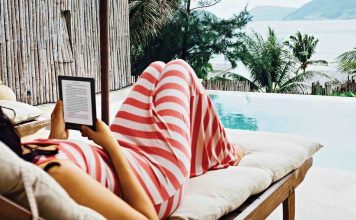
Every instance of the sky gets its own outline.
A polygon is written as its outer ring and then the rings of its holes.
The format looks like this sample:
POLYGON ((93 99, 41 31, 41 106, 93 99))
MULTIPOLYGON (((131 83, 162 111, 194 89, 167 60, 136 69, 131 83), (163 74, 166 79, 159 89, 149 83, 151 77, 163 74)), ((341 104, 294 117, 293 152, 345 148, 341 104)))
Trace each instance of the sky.
POLYGON ((215 14, 219 17, 223 18, 227 18, 231 17, 234 13, 237 13, 242 10, 247 5, 248 10, 258 6, 267 5, 272 5, 284 7, 293 7, 297 8, 311 1, 312 0, 222 0, 221 2, 214 6, 207 9, 215 14))

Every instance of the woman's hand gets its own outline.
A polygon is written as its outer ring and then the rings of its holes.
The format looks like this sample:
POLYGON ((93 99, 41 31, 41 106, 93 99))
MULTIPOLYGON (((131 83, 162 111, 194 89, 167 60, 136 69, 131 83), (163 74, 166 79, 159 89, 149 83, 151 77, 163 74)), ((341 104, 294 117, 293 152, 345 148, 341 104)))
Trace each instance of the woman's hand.
POLYGON ((97 144, 104 148, 104 149, 109 150, 110 147, 118 145, 117 141, 112 133, 112 132, 108 126, 103 122, 101 120, 97 119, 96 124, 96 131, 94 131, 90 128, 88 126, 84 126, 84 124, 81 128, 81 132, 83 137, 87 137, 91 140, 92 140, 97 144))
POLYGON ((69 135, 69 133, 67 129, 65 128, 65 124, 63 112, 63 102, 58 100, 53 111, 51 115, 51 131, 49 137, 49 139, 68 139, 69 135))
MULTIPOLYGON (((152 203, 136 176, 125 156, 124 151, 120 148, 118 143, 111 130, 106 124, 99 120, 96 121, 96 132, 86 126, 82 126, 82 136, 87 137, 92 140, 97 144, 103 147, 108 153, 114 166, 117 176, 123 178, 118 178, 120 190, 118 191, 122 192, 122 199, 130 206, 138 212, 141 216, 137 215, 137 213, 131 212, 128 208, 122 213, 123 208, 119 210, 119 214, 115 214, 113 209, 108 209, 109 205, 103 203, 104 212, 114 213, 112 219, 120 219, 120 215, 124 219, 158 219, 156 212, 152 203)), ((113 202, 109 202, 106 195, 99 193, 104 196, 102 197, 106 203, 115 204, 115 207, 120 208, 120 206, 113 202)), ((94 208, 100 208, 96 205, 99 201, 95 197, 89 200, 92 201, 96 201, 94 208)))

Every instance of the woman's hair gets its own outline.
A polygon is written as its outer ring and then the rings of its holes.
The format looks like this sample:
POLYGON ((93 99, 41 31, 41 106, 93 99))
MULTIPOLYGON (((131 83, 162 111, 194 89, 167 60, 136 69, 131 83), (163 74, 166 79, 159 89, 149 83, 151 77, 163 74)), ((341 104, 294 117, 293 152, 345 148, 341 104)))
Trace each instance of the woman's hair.
POLYGON ((11 121, 2 111, 1 106, 0 108, 0 141, 4 143, 6 145, 15 153, 22 158, 22 150, 20 138, 16 130, 11 121))

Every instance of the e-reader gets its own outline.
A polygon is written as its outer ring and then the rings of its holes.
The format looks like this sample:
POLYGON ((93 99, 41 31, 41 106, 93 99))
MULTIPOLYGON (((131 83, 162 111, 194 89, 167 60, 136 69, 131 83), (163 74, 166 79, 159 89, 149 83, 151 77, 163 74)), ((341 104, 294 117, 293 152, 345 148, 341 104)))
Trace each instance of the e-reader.
POLYGON ((78 77, 66 76, 58 76, 59 90, 59 96, 63 103, 64 111, 64 118, 65 124, 67 129, 71 129, 80 130, 82 125, 85 125, 95 130, 96 119, 96 112, 95 89, 95 82, 93 78, 78 77))

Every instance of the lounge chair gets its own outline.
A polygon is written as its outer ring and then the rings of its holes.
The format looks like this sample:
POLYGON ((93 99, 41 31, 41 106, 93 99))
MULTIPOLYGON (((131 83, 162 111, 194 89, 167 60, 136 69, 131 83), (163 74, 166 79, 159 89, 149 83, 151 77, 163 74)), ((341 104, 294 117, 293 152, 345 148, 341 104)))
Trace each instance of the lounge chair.
POLYGON ((13 100, 0 100, 0 106, 4 112, 14 123, 18 132, 22 136, 26 136, 31 135, 41 129, 45 127, 50 124, 50 119, 46 118, 40 117, 41 113, 42 113, 40 109, 34 106, 24 103, 13 100))
MULTIPOLYGON (((292 135, 271 133, 228 130, 228 135, 240 143, 246 154, 238 166, 220 170, 210 171, 201 176, 191 179, 189 186, 183 201, 179 208, 171 215, 170 219, 264 219, 270 215, 280 204, 283 204, 283 219, 294 219, 295 213, 295 188, 301 183, 312 164, 312 157, 321 147, 321 145, 308 139, 301 137, 292 135)), ((0 213, 4 213, 3 207, 11 206, 16 210, 20 208, 2 197, 0 200, 0 213)), ((27 212, 27 218, 30 218, 31 214, 27 212)))

